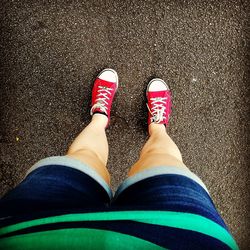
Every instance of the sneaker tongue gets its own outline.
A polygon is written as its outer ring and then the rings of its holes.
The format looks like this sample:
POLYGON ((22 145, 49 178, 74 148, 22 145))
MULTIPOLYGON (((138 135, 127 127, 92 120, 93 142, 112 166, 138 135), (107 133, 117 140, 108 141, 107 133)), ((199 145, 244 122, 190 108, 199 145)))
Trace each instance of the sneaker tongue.
POLYGON ((103 102, 96 102, 98 103, 94 104, 91 110, 91 114, 92 112, 93 114, 96 113, 100 113, 104 114, 108 116, 105 110, 102 106, 106 106, 103 104, 101 103, 103 102))

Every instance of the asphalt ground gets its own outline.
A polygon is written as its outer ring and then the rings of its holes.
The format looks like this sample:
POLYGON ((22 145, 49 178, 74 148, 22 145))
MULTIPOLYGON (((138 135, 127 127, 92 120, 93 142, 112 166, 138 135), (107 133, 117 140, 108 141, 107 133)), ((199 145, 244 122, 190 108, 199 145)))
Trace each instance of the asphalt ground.
POLYGON ((185 163, 205 182, 216 205, 242 249, 249 249, 250 244, 249 229, 249 109, 249 2, 245 0, 233 0, 207 1, 203 0, 129 1, 30 1, 12 1, 1 1, 0 16, 1 35, 0 40, 0 99, 0 158, 0 193, 3 194, 15 186, 24 176, 26 171, 39 159, 54 155, 63 155, 72 140, 90 120, 89 109, 93 80, 100 70, 110 66, 119 72, 120 86, 113 106, 111 127, 107 130, 110 147, 110 155, 108 167, 113 177, 114 190, 125 177, 129 167, 138 159, 139 152, 147 137, 145 90, 148 81, 153 77, 161 77, 170 85, 173 95, 173 112, 168 131, 182 152, 185 163))

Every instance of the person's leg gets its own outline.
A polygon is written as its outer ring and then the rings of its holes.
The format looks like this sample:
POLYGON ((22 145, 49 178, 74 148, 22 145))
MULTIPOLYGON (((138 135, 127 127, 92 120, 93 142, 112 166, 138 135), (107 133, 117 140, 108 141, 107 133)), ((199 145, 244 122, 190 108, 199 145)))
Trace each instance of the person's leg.
POLYGON ((148 140, 141 151, 139 160, 134 164, 130 170, 128 175, 131 176, 139 172, 149 168, 153 168, 159 166, 174 166, 182 168, 188 169, 183 162, 181 154, 177 146, 170 137, 167 133, 164 125, 162 124, 151 123, 149 126, 149 132, 150 136, 148 140))
POLYGON ((149 138, 142 150, 139 159, 129 171, 129 176, 119 187, 112 202, 112 207, 122 211, 126 210, 126 218, 130 212, 133 216, 140 215, 146 220, 131 221, 129 225, 129 232, 137 237, 143 236, 143 238, 148 240, 167 249, 208 249, 238 249, 235 242, 223 220, 217 211, 204 183, 193 173, 183 163, 181 154, 177 146, 167 134, 165 126, 167 126, 171 108, 171 101, 170 92, 168 87, 162 79, 154 79, 149 84, 147 92, 149 115, 149 138), (226 233, 218 237, 218 231, 226 233))
POLYGON ((144 146, 140 154, 140 158, 139 159, 130 170, 128 175, 131 176, 139 172, 149 168, 153 168, 159 166, 175 166, 187 169, 182 160, 181 154, 177 146, 166 132, 166 127, 168 126, 169 118, 171 111, 171 94, 168 86, 163 80, 156 78, 151 81, 148 85, 147 90, 147 99, 148 101, 147 106, 149 110, 148 117, 148 121, 149 127, 148 129, 150 137, 144 146))
POLYGON ((103 178, 110 185, 110 176, 106 167, 107 162, 108 158, 108 143, 105 131, 106 126, 108 121, 108 117, 104 115, 100 114, 94 114, 90 123, 76 138, 73 142, 68 151, 67 156, 74 158, 88 165, 95 169, 103 178))
POLYGON ((94 84, 92 95, 92 103, 91 114, 93 115, 92 120, 88 126, 82 131, 74 141, 67 152, 67 156, 74 158, 88 165, 98 172, 107 183, 110 184, 110 176, 106 167, 107 162, 108 158, 108 143, 105 131, 105 129, 109 123, 110 118, 110 114, 112 103, 113 98, 118 86, 118 78, 117 74, 114 70, 110 69, 104 69, 98 76, 94 84))
POLYGON ((147 89, 147 106, 149 111, 148 114, 148 126, 149 138, 143 147, 141 151, 139 159, 130 169, 128 173, 128 177, 119 187, 116 193, 116 197, 128 187, 141 180, 155 176, 176 174, 188 177, 200 184, 207 192, 207 189, 198 176, 191 172, 183 162, 181 153, 177 146, 166 132, 166 128, 168 125, 171 112, 171 93, 167 84, 162 79, 156 78, 149 82, 147 89))
POLYGON ((109 69, 104 69, 98 76, 95 81, 92 94, 92 105, 91 111, 92 119, 90 123, 79 135, 74 141, 70 147, 66 156, 58 156, 50 157, 40 160, 29 169, 23 181, 13 189, 0 199, 0 220, 11 215, 17 215, 48 211, 52 213, 56 210, 73 209, 99 209, 106 208, 110 202, 112 196, 112 192, 109 185, 110 181, 109 173, 106 168, 108 153, 108 144, 105 132, 105 129, 109 123, 111 106, 114 95, 117 89, 118 83, 117 73, 113 70, 109 69))

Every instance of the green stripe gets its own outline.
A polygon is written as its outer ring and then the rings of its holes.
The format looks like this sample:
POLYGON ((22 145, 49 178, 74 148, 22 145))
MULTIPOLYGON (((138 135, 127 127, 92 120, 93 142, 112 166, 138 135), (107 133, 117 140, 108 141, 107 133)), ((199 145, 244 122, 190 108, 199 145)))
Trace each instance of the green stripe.
POLYGON ((108 249, 130 250, 132 245, 135 250, 143 249, 146 250, 161 250, 166 249, 157 245, 139 238, 132 236, 111 231, 100 230, 94 229, 62 229, 58 230, 48 231, 36 233, 32 233, 25 235, 14 236, 0 240, 0 249, 17 250, 35 250, 60 250, 65 249, 76 250, 83 249, 87 250, 108 249))
POLYGON ((7 233, 13 232, 17 230, 22 229, 33 226, 45 224, 62 222, 79 221, 101 221, 128 220, 132 220, 144 223, 171 227, 195 231, 215 238, 221 241, 227 245, 232 249, 235 250, 239 249, 235 241, 229 232, 224 228, 218 224, 202 216, 194 214, 188 213, 175 212, 167 211, 116 211, 114 212, 83 213, 81 214, 70 214, 50 217, 28 221, 5 227, 0 230, 0 235, 3 235, 7 233))

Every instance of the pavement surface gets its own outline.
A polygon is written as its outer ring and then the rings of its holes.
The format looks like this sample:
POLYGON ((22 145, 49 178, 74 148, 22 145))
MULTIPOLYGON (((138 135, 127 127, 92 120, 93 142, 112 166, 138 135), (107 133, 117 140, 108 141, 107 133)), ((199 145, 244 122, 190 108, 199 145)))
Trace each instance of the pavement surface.
POLYGON ((249 107, 249 2, 245 0, 224 0, 216 1, 194 0, 178 1, 174 0, 124 1, 27 1, 12 1, 1 1, 0 20, 1 33, 0 40, 0 96, 1 100, 0 111, 0 191, 2 195, 20 182, 31 165, 41 158, 54 155, 63 155, 74 138, 89 121, 89 106, 93 81, 98 72, 105 67, 111 67, 117 70, 120 78, 120 87, 114 103, 111 127, 107 130, 110 147, 110 156, 108 167, 113 177, 114 190, 125 177, 130 165, 137 160, 139 152, 147 137, 145 97, 145 90, 148 80, 155 76, 163 78, 172 88, 174 108, 168 132, 180 148, 185 162, 206 184, 216 205, 242 249, 249 249, 250 244, 249 229, 249 107))

